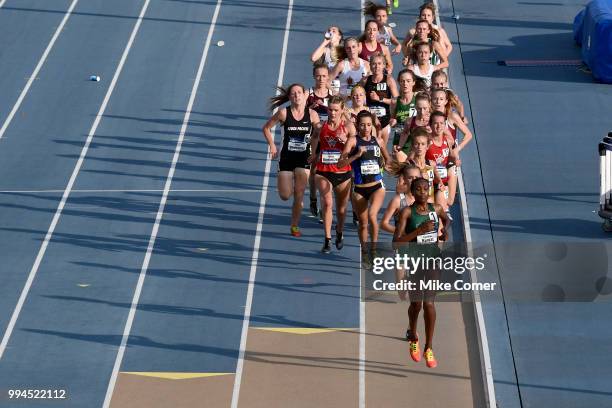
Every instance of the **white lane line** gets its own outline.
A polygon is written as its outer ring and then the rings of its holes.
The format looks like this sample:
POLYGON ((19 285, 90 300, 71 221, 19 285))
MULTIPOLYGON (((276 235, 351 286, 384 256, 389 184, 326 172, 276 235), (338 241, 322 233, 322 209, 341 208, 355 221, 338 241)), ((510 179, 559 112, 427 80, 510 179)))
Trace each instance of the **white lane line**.
MULTIPOLYGON (((265 210, 270 174, 271 160, 269 153, 266 162, 258 215, 258 219, 251 262, 249 281, 247 291, 246 305, 244 314, 238 359, 231 403, 231 408, 237 408, 238 404, 247 340, 248 329, 249 327, 253 296, 259 253, 264 214, 265 210)), ((293 6, 293 0, 289 0, 282 50, 277 86, 282 86, 284 77, 286 58, 293 6)), ((276 129, 272 129, 272 134, 274 137, 276 129)))
MULTIPOLYGON (((91 190, 83 189, 75 189, 71 191, 72 194, 81 193, 130 193, 153 192, 162 192, 165 190, 159 189, 95 189, 91 190)), ((262 191, 261 189, 171 189, 170 192, 208 192, 231 193, 258 193, 262 191)), ((61 193, 65 190, 0 190, 0 194, 27 194, 61 193)))
POLYGON ((362 32, 365 28, 365 16, 363 13, 363 9, 365 5, 365 0, 360 0, 360 25, 362 32))
POLYGON ((359 277, 360 283, 359 287, 360 293, 359 305, 360 313, 359 346, 359 408, 365 408, 366 404, 365 397, 365 389, 366 385, 365 380, 365 360, 366 354, 365 343, 366 339, 365 334, 365 299, 360 296, 364 292, 361 267, 362 263, 362 254, 360 250, 359 266, 359 277))
POLYGON ((1 2, 0 0, 0 8, 5 4, 6 0, 2 0, 1 2))
POLYGON ((200 83, 210 47, 212 37, 216 24, 220 10, 222 0, 218 0, 213 15, 198 68, 196 78, 194 81, 185 113, 171 165, 167 177, 148 245, 135 290, 127 319, 111 376, 109 382, 103 406, 104 408, 108 408, 110 405, 117 378, 121 365, 139 301, 150 261, 163 215, 181 150, 193 107, 197 92, 200 83))
MULTIPOLYGON (((476 321, 480 353, 482 357, 481 364, 481 369, 485 384, 485 391, 486 407, 493 408, 497 407, 491 364, 491 360, 485 323, 479 291, 473 289, 474 303, 474 309, 476 316, 476 321)), ((471 231, 470 222, 464 183, 461 168, 458 168, 458 185, 460 192, 460 198, 462 213, 462 220, 464 227, 464 237, 468 247, 468 255, 473 256, 471 231)), ((436 15, 436 24, 441 27, 441 22, 439 16, 440 9, 438 0, 433 0, 435 7, 438 12, 436 15)), ((475 283, 478 281, 475 271, 471 268, 470 273, 471 281, 475 283)), ((448 79, 450 87, 450 74, 448 79)))
POLYGON ((81 168, 88 150, 98 126, 104 114, 106 107, 115 87, 118 78, 121 72, 141 23, 150 0, 145 0, 144 4, 122 56, 98 113, 94 121, 82 150, 60 202, 52 220, 50 226, 37 255, 19 299, 0 344, 0 360, 5 351, 15 325, 31 287, 52 236, 62 214, 64 207, 81 168))
MULTIPOLYGON (((15 104, 0 129, 0 141, 12 120, 17 111, 20 107, 34 80, 37 79, 39 73, 50 52, 72 12, 79 0, 73 0, 70 6, 56 30, 51 40, 45 50, 34 70, 30 76, 25 86, 22 90, 15 104)), ((4 0, 0 5, 1 8, 4 4, 4 0)))

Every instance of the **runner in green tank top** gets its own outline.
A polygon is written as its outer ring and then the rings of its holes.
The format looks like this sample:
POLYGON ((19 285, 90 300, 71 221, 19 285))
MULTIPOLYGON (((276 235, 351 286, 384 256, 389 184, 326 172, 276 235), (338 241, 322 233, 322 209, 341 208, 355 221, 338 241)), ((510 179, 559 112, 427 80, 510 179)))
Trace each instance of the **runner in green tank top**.
MULTIPOLYGON (((447 232, 450 221, 440 205, 428 203, 429 193, 429 182, 421 177, 412 182, 411 191, 415 200, 414 204, 403 209, 400 214, 399 224, 395 230, 394 242, 401 243, 416 243, 422 245, 408 244, 399 252, 415 256, 435 257, 441 255, 437 242, 447 240, 447 232), (438 225, 441 220, 443 224, 440 237, 438 237, 438 225)), ((410 281, 415 282, 415 277, 417 286, 414 291, 409 291, 410 305, 408 309, 409 325, 406 335, 409 342, 410 357, 418 363, 421 359, 417 329, 417 324, 420 311, 424 308, 424 314, 426 338, 423 355, 429 368, 435 368, 437 364, 432 348, 436 316, 435 301, 435 291, 419 289, 419 281, 426 281, 439 279, 440 270, 422 270, 410 271, 411 276, 410 281)))
POLYGON ((416 107, 416 88, 420 89, 424 84, 416 76, 413 72, 407 69, 403 69, 398 75, 398 86, 399 96, 393 100, 390 106, 391 116, 389 124, 393 131, 393 145, 396 150, 400 147, 395 148, 399 143, 400 136, 403 130, 407 120, 417 114, 416 107))

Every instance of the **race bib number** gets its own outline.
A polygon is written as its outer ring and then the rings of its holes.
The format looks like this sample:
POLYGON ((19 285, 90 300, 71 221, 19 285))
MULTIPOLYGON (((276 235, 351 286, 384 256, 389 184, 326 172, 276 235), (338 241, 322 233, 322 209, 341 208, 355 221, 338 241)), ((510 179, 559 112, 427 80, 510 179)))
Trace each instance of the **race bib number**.
POLYGON ((437 171, 441 179, 444 179, 448 177, 448 171, 446 167, 444 166, 437 166, 437 171))
POLYGON ((370 107, 370 111, 378 117, 384 117, 386 114, 386 108, 382 106, 372 106, 374 107, 370 107))
POLYGON ((341 154, 341 152, 337 151, 332 151, 326 150, 321 152, 321 163, 326 164, 337 164, 340 158, 341 154))
POLYGON ((425 234, 417 236, 417 243, 422 244, 427 244, 436 243, 437 241, 437 231, 436 231, 425 234))
POLYGON ((376 91, 387 91, 387 83, 383 82, 376 84, 376 91))
POLYGON ((449 197, 449 190, 447 189, 443 191, 443 192, 445 199, 448 199, 449 197))
POLYGON ((426 172, 426 176, 428 181, 432 184, 434 179, 434 170, 432 169, 428 169, 426 172))
POLYGON ((432 211, 428 213, 428 215, 429 219, 435 223, 439 222, 438 221, 438 216, 436 212, 434 211, 432 211))
POLYGON ((360 165, 362 175, 376 175, 380 174, 380 168, 378 162, 373 160, 365 160, 361 162, 361 167, 360 165))
POLYGON ((306 151, 308 145, 304 142, 297 139, 291 139, 288 143, 288 150, 292 152, 302 152, 306 151))

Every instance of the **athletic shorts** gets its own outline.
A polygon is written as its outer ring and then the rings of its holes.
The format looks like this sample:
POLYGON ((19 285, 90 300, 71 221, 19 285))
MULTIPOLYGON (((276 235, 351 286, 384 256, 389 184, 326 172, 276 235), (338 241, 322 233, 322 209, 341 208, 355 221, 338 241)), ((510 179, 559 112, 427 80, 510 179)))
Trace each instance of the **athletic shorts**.
POLYGON ((333 188, 335 188, 347 180, 350 180, 352 176, 352 172, 350 171, 342 173, 326 172, 317 171, 317 175, 323 176, 324 177, 332 184, 333 188))
POLYGON ((380 182, 376 184, 371 186, 365 187, 354 186, 354 190, 353 188, 354 193, 361 195, 365 200, 369 201, 369 198, 378 190, 385 187, 384 186, 383 184, 384 183, 380 182))
POLYGON ((310 170, 310 165, 308 162, 308 155, 304 154, 298 155, 281 155, 278 166, 278 171, 288 171, 292 172, 296 169, 303 169, 310 170))

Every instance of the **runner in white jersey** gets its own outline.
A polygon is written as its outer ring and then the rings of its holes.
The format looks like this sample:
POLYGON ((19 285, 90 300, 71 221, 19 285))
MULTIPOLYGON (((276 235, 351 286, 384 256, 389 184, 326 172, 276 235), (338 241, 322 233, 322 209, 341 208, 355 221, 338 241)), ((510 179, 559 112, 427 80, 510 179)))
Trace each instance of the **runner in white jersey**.
POLYGON ((339 94, 345 97, 349 95, 353 87, 361 81, 363 77, 367 76, 370 72, 369 63, 358 56, 359 52, 359 43, 357 39, 353 38, 350 38, 345 41, 345 46, 346 58, 338 63, 330 75, 331 79, 333 80, 337 78, 340 82, 340 87, 339 94))

